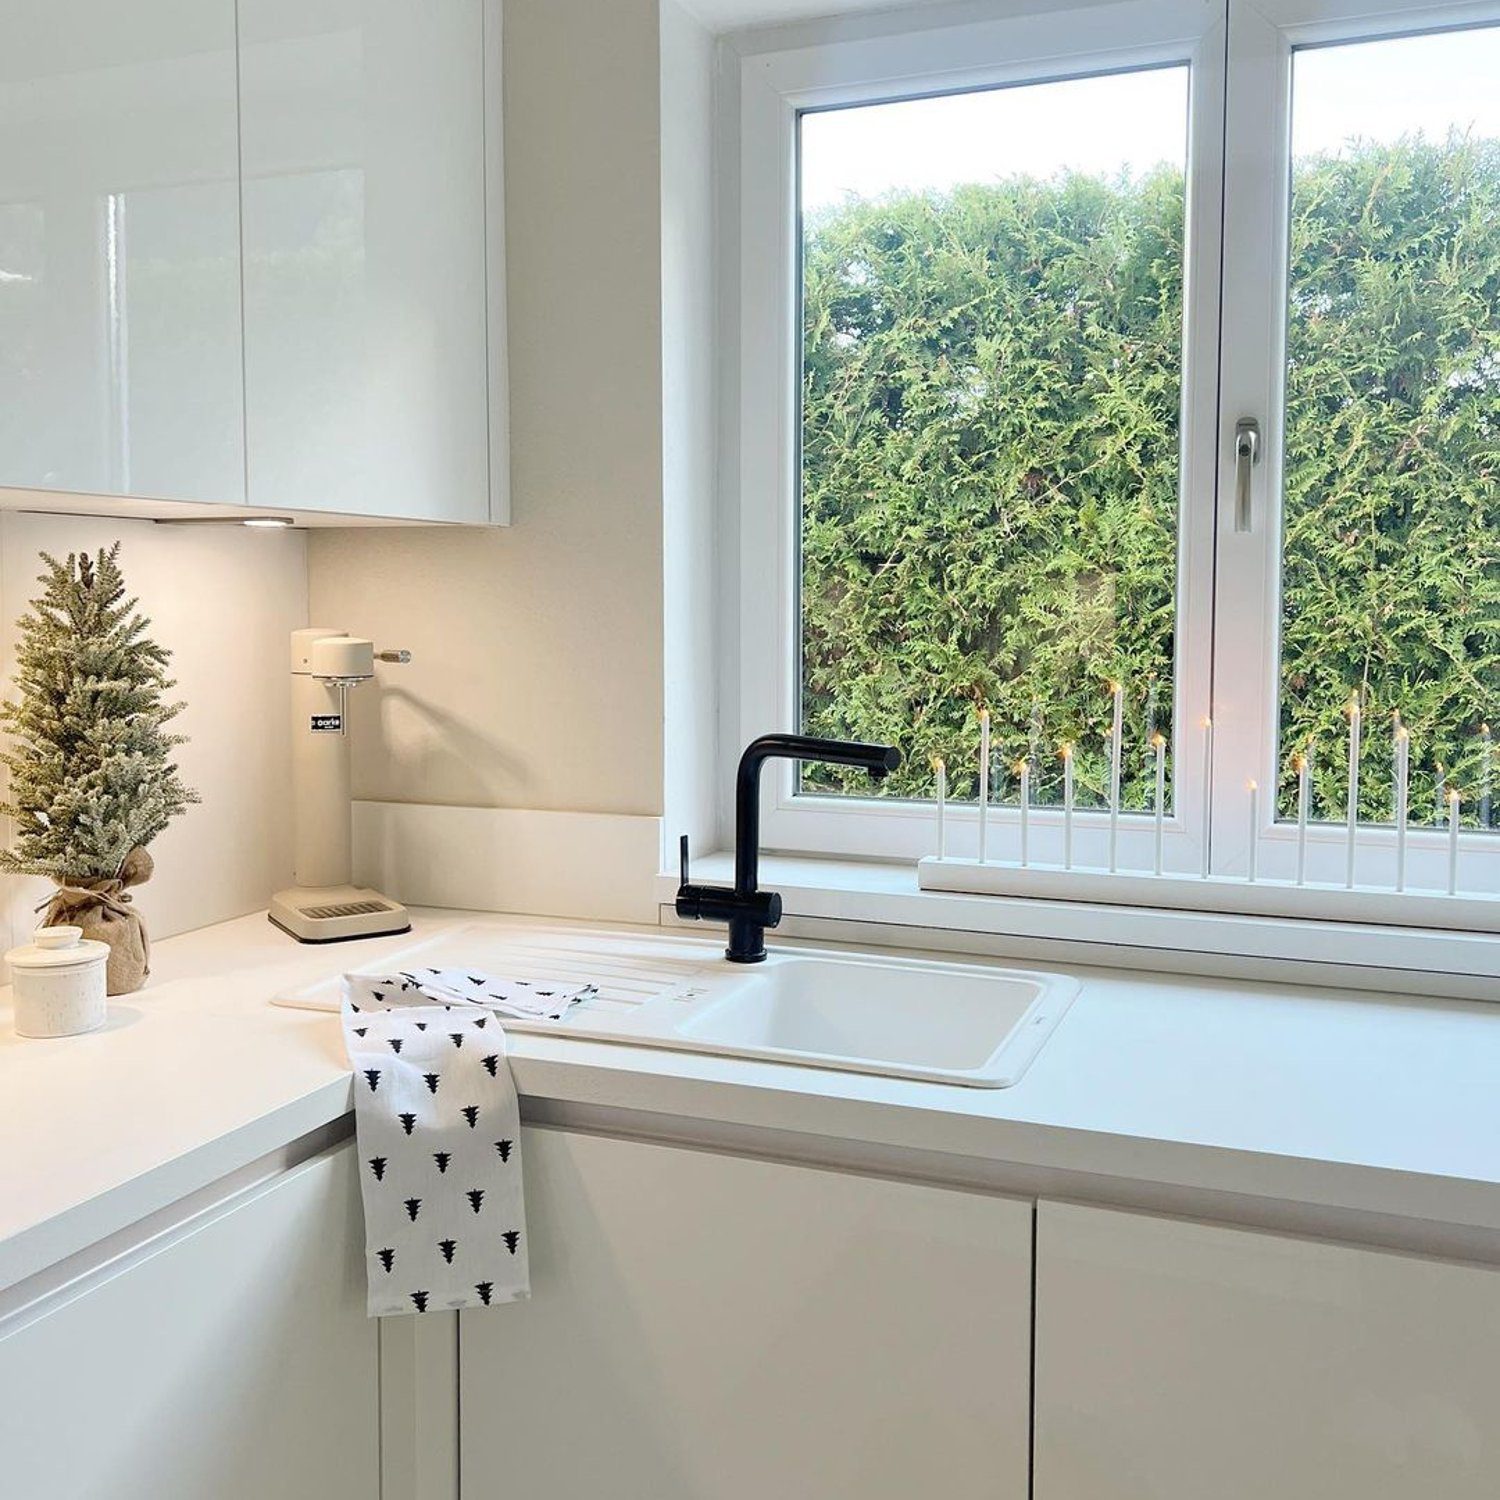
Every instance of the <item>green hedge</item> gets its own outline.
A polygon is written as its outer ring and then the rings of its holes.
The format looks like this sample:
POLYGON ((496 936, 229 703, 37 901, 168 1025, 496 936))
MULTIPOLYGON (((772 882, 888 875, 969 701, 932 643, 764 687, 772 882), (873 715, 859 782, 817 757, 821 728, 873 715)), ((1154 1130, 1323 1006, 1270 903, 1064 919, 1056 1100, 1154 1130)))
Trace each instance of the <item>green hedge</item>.
MULTIPOLYGON (((811 219, 804 248, 803 723, 811 733, 895 741, 909 757, 890 794, 928 796, 930 756, 947 756, 955 796, 974 796, 974 709, 985 703, 994 715, 998 766, 1031 752, 1041 797, 1057 796, 1055 745, 1076 741, 1081 803, 1103 796, 1109 678, 1129 683, 1125 803, 1142 808, 1151 792, 1145 741, 1153 724, 1170 731, 1179 437, 1183 181, 1166 168, 1131 183, 1072 175, 851 203, 811 219)), ((1282 712, 1285 759, 1310 735, 1323 745, 1315 774, 1320 810, 1342 815, 1344 705, 1358 684, 1368 713, 1363 815, 1388 817, 1391 761, 1381 716, 1399 706, 1413 734, 1414 816, 1430 812, 1437 761, 1466 792, 1479 786, 1479 724, 1500 712, 1500 563, 1500 142, 1404 143, 1298 164, 1292 214, 1282 712)), ((856 774, 809 766, 809 786, 867 790, 856 774)))

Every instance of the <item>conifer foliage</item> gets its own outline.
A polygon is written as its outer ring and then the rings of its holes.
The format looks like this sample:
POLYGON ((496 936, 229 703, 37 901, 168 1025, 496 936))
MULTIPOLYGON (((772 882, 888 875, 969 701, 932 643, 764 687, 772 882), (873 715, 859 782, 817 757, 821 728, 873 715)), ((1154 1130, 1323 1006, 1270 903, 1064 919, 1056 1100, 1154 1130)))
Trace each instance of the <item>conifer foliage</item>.
MULTIPOLYGON (((998 796, 1009 761, 1030 754, 1034 800, 1061 801, 1060 742, 1074 743, 1079 806, 1098 806, 1108 786, 1109 678, 1127 683, 1123 805, 1148 809, 1154 790, 1150 730, 1171 725, 1175 659, 1185 180, 1165 166, 1131 181, 1070 174, 958 186, 949 194, 905 192, 818 209, 807 218, 804 254, 800 662, 803 731, 821 736, 898 744, 907 758, 877 793, 898 798, 932 795, 931 755, 947 758, 950 797, 977 794, 975 707, 993 712, 998 796)), ((1355 143, 1337 154, 1300 157, 1291 174, 1281 631, 1279 812, 1295 817, 1297 784, 1291 756, 1315 739, 1313 815, 1343 817, 1347 790, 1344 707, 1357 687, 1370 725, 1398 710, 1411 733, 1413 813, 1442 813, 1442 767, 1473 818, 1491 751, 1481 726, 1500 721, 1500 139, 1355 143)), ((1360 782, 1362 817, 1391 817, 1391 735, 1366 733, 1360 782)), ((801 774, 808 790, 875 795, 859 769, 808 763, 801 774)))
POLYGON ((172 753, 186 738, 166 728, 184 706, 165 697, 175 684, 168 674, 170 652, 146 635, 149 624, 126 593, 117 544, 96 554, 70 554, 64 562, 43 553, 42 593, 21 618, 15 682, 18 698, 0 705, 0 721, 12 740, 0 759, 10 772, 10 795, 0 809, 16 823, 12 847, 0 852, 0 870, 70 880, 109 880, 118 877, 131 851, 146 846, 199 797, 180 778, 172 753))

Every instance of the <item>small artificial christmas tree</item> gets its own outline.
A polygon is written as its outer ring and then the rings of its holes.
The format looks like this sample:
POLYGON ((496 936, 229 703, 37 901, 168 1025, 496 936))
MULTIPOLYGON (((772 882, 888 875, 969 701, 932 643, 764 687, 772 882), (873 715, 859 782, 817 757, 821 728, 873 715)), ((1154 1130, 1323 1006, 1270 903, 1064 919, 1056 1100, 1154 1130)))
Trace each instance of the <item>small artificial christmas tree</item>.
POLYGON ((145 930, 124 889, 149 878, 153 865, 144 848, 199 796, 184 785, 170 756, 185 738, 164 728, 184 707, 163 697, 175 685, 166 673, 171 654, 144 634, 150 622, 136 612, 137 599, 127 598, 116 545, 93 556, 71 553, 63 563, 43 553, 42 594, 21 619, 15 683, 20 698, 0 705, 0 722, 13 739, 0 761, 10 772, 9 798, 0 809, 16 823, 12 847, 0 853, 0 871, 51 877, 61 888, 49 901, 45 924, 78 923, 87 935, 110 942, 109 992, 122 993, 139 987, 146 974, 149 952, 145 930))

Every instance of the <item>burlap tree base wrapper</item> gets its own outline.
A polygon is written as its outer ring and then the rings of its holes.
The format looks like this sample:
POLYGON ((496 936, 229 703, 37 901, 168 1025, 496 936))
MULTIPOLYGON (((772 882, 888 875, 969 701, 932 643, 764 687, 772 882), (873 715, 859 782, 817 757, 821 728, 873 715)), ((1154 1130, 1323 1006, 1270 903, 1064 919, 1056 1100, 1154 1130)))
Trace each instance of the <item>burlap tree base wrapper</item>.
POLYGON ((74 925, 82 928, 84 938, 105 942, 110 950, 107 966, 107 993, 113 997, 140 989, 149 973, 149 936, 126 888, 144 883, 154 872, 154 862, 146 850, 136 847, 125 860, 118 879, 59 881, 59 889, 46 905, 45 925, 74 925))

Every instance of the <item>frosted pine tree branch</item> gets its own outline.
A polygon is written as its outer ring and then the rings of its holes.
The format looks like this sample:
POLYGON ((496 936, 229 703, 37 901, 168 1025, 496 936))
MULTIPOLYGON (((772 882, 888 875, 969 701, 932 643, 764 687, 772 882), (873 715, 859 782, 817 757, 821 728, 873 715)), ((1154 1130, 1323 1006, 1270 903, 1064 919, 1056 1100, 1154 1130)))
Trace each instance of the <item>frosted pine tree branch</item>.
POLYGON ((11 739, 0 760, 11 774, 10 796, 0 809, 16 822, 12 848, 0 852, 0 870, 78 880, 115 878, 132 849, 146 846, 199 796, 183 784, 170 754, 186 738, 164 728, 185 706, 163 698, 176 684, 167 672, 171 653, 146 636, 150 623, 126 594, 117 544, 95 555, 71 554, 63 562, 43 553, 42 592, 20 619, 14 700, 0 704, 0 723, 11 739))

